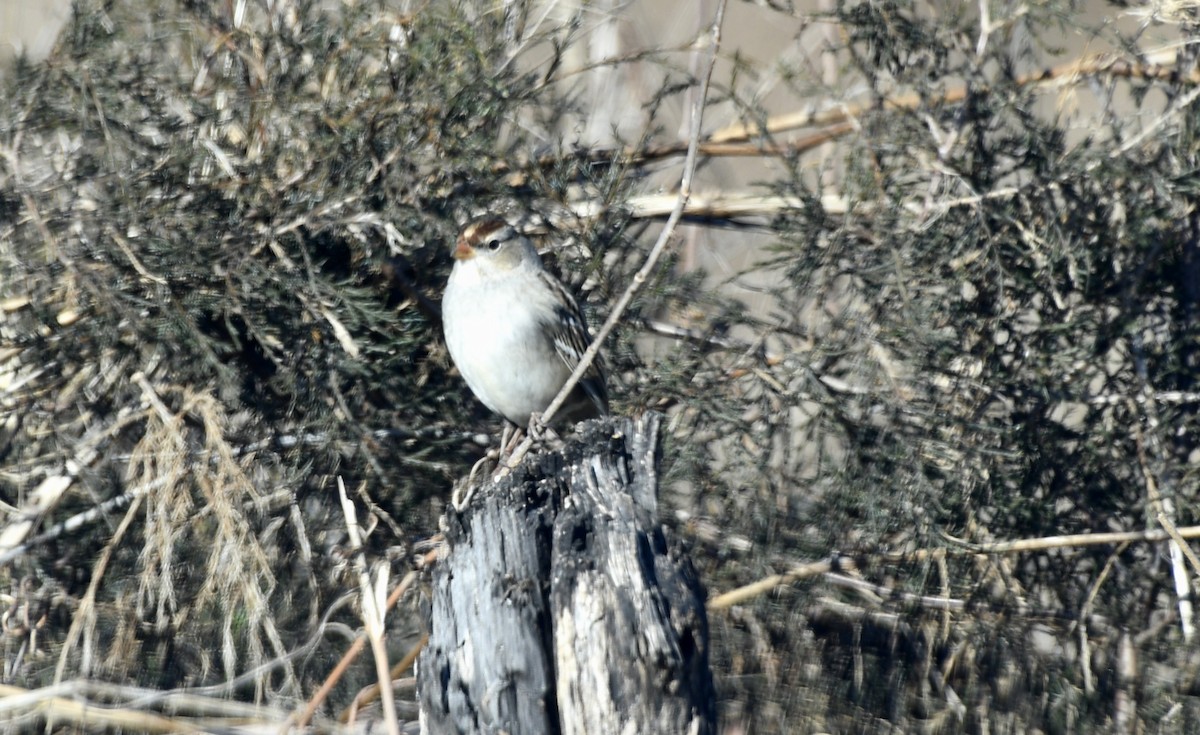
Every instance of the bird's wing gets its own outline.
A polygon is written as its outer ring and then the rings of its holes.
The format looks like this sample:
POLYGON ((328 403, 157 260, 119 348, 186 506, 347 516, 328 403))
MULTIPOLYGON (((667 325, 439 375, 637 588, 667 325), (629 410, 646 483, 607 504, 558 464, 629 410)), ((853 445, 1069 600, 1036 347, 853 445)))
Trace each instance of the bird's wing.
MULTIPOLYGON (((551 289, 562 298, 556 300, 559 305, 555 310, 555 321, 549 325, 556 352, 570 370, 574 371, 591 342, 583 313, 575 300, 564 286, 547 271, 540 274, 551 289)), ((602 356, 598 353, 579 383, 602 415, 608 415, 608 396, 605 376, 606 372, 602 356)))

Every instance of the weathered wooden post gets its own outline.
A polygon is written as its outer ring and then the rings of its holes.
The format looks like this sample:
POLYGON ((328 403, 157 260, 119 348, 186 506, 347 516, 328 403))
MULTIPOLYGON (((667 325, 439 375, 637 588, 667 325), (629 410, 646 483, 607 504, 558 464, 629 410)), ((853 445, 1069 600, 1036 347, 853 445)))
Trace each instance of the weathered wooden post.
POLYGON ((667 539, 656 518, 659 415, 650 414, 637 420, 615 419, 590 422, 558 452, 535 455, 497 483, 485 482, 465 512, 447 518, 447 552, 434 571, 431 634, 418 668, 422 733, 712 733, 715 729, 715 701, 708 661, 708 633, 703 590, 687 558, 667 539))

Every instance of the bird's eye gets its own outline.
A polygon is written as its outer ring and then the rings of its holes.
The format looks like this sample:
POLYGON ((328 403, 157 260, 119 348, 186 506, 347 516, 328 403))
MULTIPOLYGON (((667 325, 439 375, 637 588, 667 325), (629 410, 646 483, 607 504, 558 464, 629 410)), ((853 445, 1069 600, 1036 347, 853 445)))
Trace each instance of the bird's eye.
POLYGON ((494 251, 498 250, 501 246, 501 241, 498 239, 491 239, 486 242, 486 246, 490 251, 494 251))

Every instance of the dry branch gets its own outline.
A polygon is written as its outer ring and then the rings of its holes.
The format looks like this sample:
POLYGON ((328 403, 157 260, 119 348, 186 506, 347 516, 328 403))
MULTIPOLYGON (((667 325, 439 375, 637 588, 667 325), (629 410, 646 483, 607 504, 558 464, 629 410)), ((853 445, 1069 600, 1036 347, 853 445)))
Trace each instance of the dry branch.
MULTIPOLYGON (((761 123, 738 122, 720 129, 696 141, 695 151, 706 158, 799 155, 857 130, 856 120, 871 111, 913 111, 924 105, 951 105, 961 103, 972 90, 960 85, 933 99, 914 94, 896 94, 878 102, 810 104, 803 109, 772 116, 761 123), (772 140, 775 135, 805 128, 819 129, 801 138, 784 141, 772 140)), ((1188 84, 1200 84, 1200 70, 1180 71, 1177 49, 1171 48, 1145 54, 1145 61, 1134 61, 1111 54, 1091 55, 1057 66, 1018 77, 1013 84, 1018 87, 1076 84, 1086 79, 1097 77, 1175 81, 1188 84)), ((657 161, 687 154, 694 147, 689 139, 641 148, 597 149, 581 151, 576 156, 588 163, 610 163, 619 161, 626 165, 642 166, 657 161)), ((519 170, 510 171, 509 163, 498 163, 495 173, 508 173, 508 183, 513 186, 526 185, 529 175, 519 170)), ((534 168, 547 168, 562 164, 562 153, 536 158, 534 168)), ((987 91, 977 87, 974 92, 987 91)))
MULTIPOLYGON (((1200 539, 1200 526, 1172 527, 1130 532, 1113 532, 1046 537, 980 544, 953 539, 954 546, 870 555, 867 561, 883 563, 906 563, 953 555, 981 555, 1008 554, 1103 545, 1172 541, 1184 549, 1189 558, 1194 558, 1194 552, 1182 542, 1186 539, 1200 539)), ((786 585, 808 578, 824 576, 835 584, 876 586, 857 580, 850 580, 835 573, 840 564, 851 563, 836 556, 828 559, 799 564, 788 572, 769 576, 757 581, 721 594, 711 599, 708 604, 708 610, 725 609, 748 601, 786 585)), ((921 602, 930 607, 959 606, 957 601, 939 598, 929 598, 921 602)))

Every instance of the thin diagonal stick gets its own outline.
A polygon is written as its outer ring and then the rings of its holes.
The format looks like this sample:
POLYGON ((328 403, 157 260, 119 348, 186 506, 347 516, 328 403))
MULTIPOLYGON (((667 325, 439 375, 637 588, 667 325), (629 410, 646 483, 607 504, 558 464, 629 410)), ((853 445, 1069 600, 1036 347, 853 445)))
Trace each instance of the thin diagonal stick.
MULTIPOLYGON (((592 343, 582 356, 578 364, 555 398, 541 415, 542 423, 548 423, 595 359, 603 342, 612 331, 634 297, 646 282, 669 242, 690 198, 708 89, 720 42, 722 22, 727 0, 720 0, 709 33, 709 55, 693 107, 687 154, 685 159, 677 201, 662 231, 643 264, 614 306, 609 316, 597 333, 592 343)), ((529 450, 533 440, 527 437, 513 453, 507 463, 509 467, 515 467, 529 450)))

